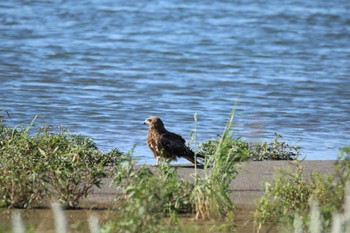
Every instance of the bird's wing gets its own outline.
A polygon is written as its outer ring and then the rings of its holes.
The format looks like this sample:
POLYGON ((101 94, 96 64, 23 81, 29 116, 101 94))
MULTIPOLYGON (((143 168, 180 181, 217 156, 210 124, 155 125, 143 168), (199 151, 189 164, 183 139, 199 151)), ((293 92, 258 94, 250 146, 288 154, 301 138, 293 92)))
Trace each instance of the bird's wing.
POLYGON ((161 135, 160 140, 160 142, 162 146, 166 153, 170 153, 175 155, 178 156, 184 156, 182 155, 188 153, 188 148, 185 144, 185 140, 179 135, 178 135, 174 133, 168 132, 166 133, 161 135))
MULTIPOLYGON (((190 148, 186 146, 185 141, 181 136, 174 133, 168 132, 166 133, 161 135, 160 140, 161 145, 163 150, 164 150, 164 153, 171 157, 182 157, 194 164, 198 163, 195 158, 195 154, 190 148)), ((205 157, 201 155, 197 156, 200 157, 204 158, 205 157)))

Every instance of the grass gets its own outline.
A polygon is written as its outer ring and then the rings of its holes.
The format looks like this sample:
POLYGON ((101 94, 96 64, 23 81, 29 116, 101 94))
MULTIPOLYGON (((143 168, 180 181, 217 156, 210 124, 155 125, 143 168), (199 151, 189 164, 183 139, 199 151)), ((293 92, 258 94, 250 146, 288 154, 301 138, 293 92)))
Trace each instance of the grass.
POLYGON ((115 202, 118 214, 115 220, 109 223, 108 228, 112 232, 180 232, 178 215, 184 213, 194 213, 196 220, 203 219, 211 219, 225 221, 221 226, 232 230, 233 226, 233 214, 234 206, 233 201, 230 195, 229 185, 238 173, 238 168, 233 156, 227 156, 227 152, 229 143, 232 139, 233 131, 231 127, 234 115, 234 111, 231 112, 230 118, 218 147, 214 155, 205 159, 204 172, 205 176, 203 178, 196 173, 193 184, 178 177, 176 168, 166 163, 160 164, 157 174, 153 174, 149 169, 144 166, 138 169, 135 166, 135 161, 130 155, 126 155, 121 159, 114 178, 115 184, 119 187, 121 191, 118 195, 115 202), (164 221, 165 216, 168 220, 164 221))
POLYGON ((348 183, 345 193, 344 199, 342 202, 342 207, 338 210, 334 210, 332 214, 329 218, 325 218, 322 214, 322 210, 317 202, 314 200, 310 203, 309 221, 306 223, 304 225, 301 219, 303 218, 296 214, 293 223, 293 228, 288 230, 291 232, 300 233, 304 232, 311 233, 320 233, 324 232, 339 233, 350 233, 350 187, 348 183), (325 226, 324 221, 329 221, 327 220, 331 221, 329 226, 325 226))
MULTIPOLYGON (((62 233, 68 233, 69 231, 67 219, 65 214, 63 210, 59 204, 57 203, 52 203, 51 208, 53 216, 54 223, 52 227, 53 231, 51 232, 62 233)), ((12 232, 15 233, 31 233, 37 232, 39 231, 30 226, 26 226, 23 221, 21 214, 17 211, 12 211, 11 217, 12 221, 12 232)), ((90 215, 88 219, 88 223, 89 227, 91 233, 102 233, 102 232, 98 223, 98 219, 96 216, 90 215)), ((3 232, 8 232, 8 230, 4 230, 3 232)))
POLYGON ((285 169, 280 170, 279 174, 272 183, 266 183, 265 195, 257 201, 257 207, 255 215, 255 219, 258 231, 265 223, 278 223, 293 229, 293 224, 297 230, 302 226, 309 226, 309 232, 329 232, 331 228, 336 226, 334 222, 334 212, 339 212, 344 214, 348 214, 343 209, 343 204, 347 205, 346 196, 346 187, 350 180, 350 161, 349 159, 350 151, 349 147, 344 147, 341 152, 337 163, 335 167, 336 176, 328 176, 314 172, 310 179, 305 179, 302 166, 300 162, 295 160, 295 170, 285 169), (320 220, 316 225, 315 219, 320 220))
MULTIPOLYGON (((97 217, 90 217, 89 228, 92 232, 182 232, 190 228, 184 225, 180 216, 185 213, 192 216, 194 222, 213 220, 220 225, 214 231, 222 230, 229 232, 234 231, 234 203, 229 186, 238 174, 242 161, 281 159, 294 160, 295 168, 291 170, 280 170, 279 175, 272 183, 266 183, 266 193, 257 203, 257 210, 255 216, 257 229, 261 229, 263 225, 271 222, 283 224, 298 232, 307 231, 315 233, 325 231, 346 232, 350 221, 345 190, 350 179, 350 147, 343 148, 335 170, 336 176, 332 177, 314 173, 310 180, 304 178, 302 165, 298 159, 299 153, 297 148, 282 141, 283 137, 277 134, 272 142, 250 143, 238 138, 234 138, 234 108, 221 137, 200 144, 200 152, 206 155, 203 168, 196 167, 193 183, 179 178, 176 168, 164 163, 153 173, 146 166, 136 167, 136 160, 132 156, 132 152, 124 154, 115 149, 108 153, 101 152, 92 140, 81 135, 75 135, 63 128, 46 126, 34 127, 35 118, 27 128, 21 126, 10 128, 1 124, 3 118, 0 119, 0 206, 10 208, 26 208, 44 205, 44 199, 57 201, 63 208, 76 208, 80 200, 88 196, 92 188, 101 184, 102 178, 113 174, 114 182, 120 190, 113 204, 118 213, 114 219, 101 225, 97 217)), ((58 206, 53 204, 58 227, 56 232, 68 232, 68 227, 64 226, 65 218, 58 206)), ((15 232, 34 232, 33 229, 24 228, 18 215, 14 215, 13 220, 18 224, 12 227, 15 232)), ((195 143, 197 129, 195 128, 190 135, 195 143)))
POLYGON ((34 206, 40 206, 45 198, 55 199, 66 207, 71 208, 77 206, 80 199, 85 198, 94 186, 99 186, 103 177, 107 176, 106 165, 114 163, 121 154, 118 150, 114 150, 109 153, 101 153, 91 139, 78 135, 73 135, 69 131, 59 127, 54 129, 45 125, 36 129, 36 133, 32 135, 28 132, 33 129, 35 118, 27 128, 20 127, 10 128, 0 124, 0 206, 11 208, 15 207, 20 208, 26 208, 34 206))
MULTIPOLYGON (((238 165, 236 162, 235 157, 228 153, 231 148, 232 137, 234 132, 232 128, 235 110, 232 110, 229 119, 222 136, 218 142, 212 155, 206 157, 204 167, 204 178, 196 174, 195 179, 194 188, 192 193, 191 200, 195 208, 196 215, 195 219, 221 219, 232 215, 234 207, 234 203, 230 196, 229 186, 231 182, 236 176, 238 173, 238 165)), ((240 150, 241 154, 245 154, 245 150, 240 150)))
POLYGON ((169 232, 173 228, 172 223, 164 223, 163 218, 168 217, 176 223, 177 214, 191 212, 192 207, 189 198, 192 188, 190 183, 177 177, 176 168, 172 167, 166 163, 159 165, 159 174, 153 174, 146 166, 142 166, 139 170, 135 167, 136 161, 129 156, 124 156, 114 178, 116 185, 121 189, 115 201, 118 214, 115 221, 109 223, 112 227, 111 232, 169 232))
MULTIPOLYGON (((301 216, 297 214, 294 215, 291 225, 283 225, 281 232, 310 233, 320 233, 324 232, 341 233, 350 233, 350 186, 348 185, 345 193, 345 197, 342 203, 342 207, 338 210, 333 211, 330 219, 331 223, 330 227, 325 228, 323 222, 325 220, 323 216, 320 204, 314 200, 310 202, 309 210, 307 214, 309 218, 308 222, 304 222, 301 216)), ((61 207, 57 203, 51 205, 54 221, 51 227, 52 231, 57 233, 76 232, 106 233, 111 232, 119 232, 123 226, 119 226, 115 221, 105 222, 100 223, 99 219, 100 218, 93 214, 87 215, 87 227, 83 230, 79 230, 73 226, 74 224, 69 225, 65 214, 61 207)), ((198 222, 183 218, 177 220, 176 225, 169 222, 169 218, 160 218, 158 224, 150 226, 144 232, 199 232, 203 233, 208 232, 232 232, 232 229, 222 228, 222 226, 214 226, 214 224, 218 224, 218 221, 214 222, 210 221, 198 222)), ((23 220, 19 211, 12 211, 12 232, 17 233, 29 233, 40 232, 32 226, 25 225, 23 220)), ((0 232, 9 232, 11 228, 0 228, 0 232)), ((126 228, 124 232, 135 232, 130 229, 132 228, 126 228)), ((46 226, 45 231, 49 230, 46 226)))
MULTIPOLYGON (((238 162, 245 161, 255 161, 278 160, 293 160, 300 156, 299 147, 291 145, 287 143, 283 139, 285 138, 281 135, 276 133, 274 139, 268 142, 252 142, 246 141, 240 138, 231 138, 228 140, 226 140, 226 152, 228 156, 234 157, 234 160, 238 162)), ((215 153, 223 136, 218 136, 218 138, 209 140, 200 144, 199 147, 201 153, 207 156, 213 156, 215 153)))

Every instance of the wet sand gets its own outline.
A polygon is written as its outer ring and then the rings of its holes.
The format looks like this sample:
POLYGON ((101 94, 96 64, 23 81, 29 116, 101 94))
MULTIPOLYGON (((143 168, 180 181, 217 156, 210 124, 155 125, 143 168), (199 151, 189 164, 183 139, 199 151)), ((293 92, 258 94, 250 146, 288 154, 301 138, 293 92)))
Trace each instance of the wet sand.
MULTIPOLYGON (((241 164, 239 173, 235 180, 231 183, 230 187, 232 191, 232 197, 236 205, 235 218, 235 223, 237 226, 237 232, 253 232, 254 229, 253 216, 255 208, 255 200, 264 194, 264 182, 271 182, 276 174, 276 168, 287 167, 294 168, 294 161, 266 161, 264 162, 253 162, 241 164)), ((74 232, 74 228, 87 230, 87 219, 89 215, 94 214, 99 216, 102 222, 114 218, 116 212, 110 210, 113 206, 113 199, 118 191, 117 187, 113 184, 111 178, 104 178, 101 189, 95 188, 88 198, 81 201, 79 210, 66 210, 65 212, 69 222, 73 228, 72 232, 74 232)), ((53 223, 50 209, 45 209, 24 210, 20 210, 25 222, 33 225, 42 232, 49 232, 53 227, 53 223)), ((324 174, 333 174, 334 161, 303 161, 302 166, 306 177, 310 177, 311 173, 315 171, 324 174)), ((193 165, 185 164, 181 165, 176 165, 179 176, 192 182, 195 170, 193 165)), ((0 213, 0 229, 9 227, 11 222, 8 211, 2 210, 0 213)), ((268 226, 260 232, 278 232, 277 226, 271 229, 268 226)), ((154 173, 158 173, 158 167, 147 166, 154 173)), ((203 169, 199 167, 196 172, 200 175, 203 175, 203 169)))

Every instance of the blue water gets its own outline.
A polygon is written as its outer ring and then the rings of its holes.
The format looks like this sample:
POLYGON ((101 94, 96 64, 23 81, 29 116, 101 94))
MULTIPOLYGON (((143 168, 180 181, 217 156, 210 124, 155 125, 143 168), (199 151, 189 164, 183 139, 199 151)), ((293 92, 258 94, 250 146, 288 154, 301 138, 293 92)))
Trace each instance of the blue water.
POLYGON ((169 130, 182 135, 186 140, 190 140, 190 132, 194 127, 193 114, 198 113, 198 143, 215 137, 222 132, 230 112, 236 100, 240 96, 235 119, 236 135, 252 141, 270 140, 276 132, 283 135, 289 143, 301 146, 301 151, 309 159, 335 159, 340 148, 350 143, 350 2, 346 0, 324 1, 279 1, 275 0, 261 1, 126 1, 100 0, 80 1, 22 1, 0 1, 0 109, 8 111, 12 116, 5 123, 14 126, 21 123, 27 124, 39 113, 37 124, 46 123, 68 127, 73 133, 80 133, 93 138, 101 149, 106 151, 115 147, 128 152, 136 143, 135 156, 146 162, 153 164, 154 160, 145 143, 147 127, 143 125, 144 119, 150 115, 159 115, 169 130))

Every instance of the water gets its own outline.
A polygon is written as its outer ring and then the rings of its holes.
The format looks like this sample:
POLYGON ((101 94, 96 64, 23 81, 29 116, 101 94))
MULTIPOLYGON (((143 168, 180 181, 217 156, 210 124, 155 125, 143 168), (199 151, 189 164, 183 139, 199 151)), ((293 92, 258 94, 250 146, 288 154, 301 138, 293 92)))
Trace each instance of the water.
POLYGON ((336 159, 339 147, 350 145, 350 5, 349 0, 323 1, 255 1, 115 1, 111 0, 69 1, 0 1, 0 109, 7 110, 12 116, 6 123, 13 126, 22 123, 28 123, 39 113, 38 124, 46 122, 52 125, 62 125, 74 132, 83 134, 93 138, 104 151, 116 147, 126 152, 136 144, 135 155, 145 161, 153 164, 154 160, 144 141, 148 128, 142 124, 148 115, 159 115, 169 130, 180 134, 189 141, 190 130, 194 128, 193 114, 198 113, 198 142, 206 141, 221 133, 235 102, 240 95, 236 118, 236 135, 251 140, 270 140, 276 132, 285 136, 291 144, 298 144, 308 159, 336 159))

